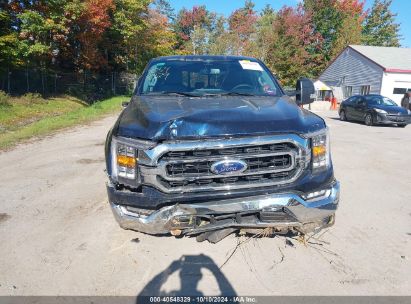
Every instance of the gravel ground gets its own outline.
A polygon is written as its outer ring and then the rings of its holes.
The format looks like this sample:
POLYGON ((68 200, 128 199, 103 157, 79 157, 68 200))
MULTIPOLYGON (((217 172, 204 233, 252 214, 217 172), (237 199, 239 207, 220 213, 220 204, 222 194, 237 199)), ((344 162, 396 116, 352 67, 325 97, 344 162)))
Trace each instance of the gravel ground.
POLYGON ((128 295, 155 294, 172 295, 177 293, 215 295, 221 294, 255 295, 411 295, 410 275, 411 271, 411 171, 409 158, 411 154, 411 125, 404 129, 392 127, 368 127, 361 124, 337 121, 335 112, 322 112, 330 128, 335 172, 342 185, 342 195, 335 225, 305 245, 296 239, 286 239, 282 237, 251 239, 232 235, 217 244, 197 243, 193 238, 155 237, 121 229, 114 220, 106 200, 103 145, 107 131, 116 118, 109 117, 86 126, 74 128, 44 139, 20 145, 13 150, 0 154, 0 271, 0 295, 128 295))

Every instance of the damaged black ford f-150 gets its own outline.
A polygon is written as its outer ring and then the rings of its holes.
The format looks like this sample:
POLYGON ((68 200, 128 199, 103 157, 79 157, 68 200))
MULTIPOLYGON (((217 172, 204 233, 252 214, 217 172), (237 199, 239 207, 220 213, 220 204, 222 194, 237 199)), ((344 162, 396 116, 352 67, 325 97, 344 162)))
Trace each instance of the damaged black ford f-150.
POLYGON ((268 232, 275 234, 291 232, 303 234, 332 225, 339 200, 339 184, 335 179, 330 155, 329 136, 326 124, 322 118, 298 106, 312 102, 313 86, 311 81, 305 78, 298 79, 295 102, 286 95, 275 78, 261 61, 246 57, 222 56, 170 56, 151 60, 139 80, 133 96, 108 134, 106 144, 106 163, 109 180, 107 186, 109 202, 115 216, 121 227, 151 234, 197 235, 199 240, 217 241, 234 231, 241 230, 251 233, 268 232))

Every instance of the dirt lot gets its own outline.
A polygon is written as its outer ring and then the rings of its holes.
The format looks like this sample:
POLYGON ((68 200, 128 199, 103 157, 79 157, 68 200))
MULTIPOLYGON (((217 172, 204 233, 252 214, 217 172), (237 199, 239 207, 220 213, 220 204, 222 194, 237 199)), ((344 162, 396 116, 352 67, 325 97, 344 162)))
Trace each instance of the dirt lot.
POLYGON ((221 292, 240 295, 411 295, 411 125, 404 129, 392 127, 367 127, 361 124, 339 122, 335 113, 323 113, 331 130, 333 158, 336 174, 342 185, 342 197, 336 220, 336 225, 319 236, 319 240, 311 239, 307 246, 297 240, 280 237, 258 239, 230 236, 216 245, 201 243, 189 238, 154 237, 120 229, 114 220, 106 200, 103 146, 106 132, 116 118, 110 117, 87 126, 76 128, 46 139, 18 146, 14 151, 0 153, 0 295, 110 295, 173 294, 177 293, 217 295, 221 292))

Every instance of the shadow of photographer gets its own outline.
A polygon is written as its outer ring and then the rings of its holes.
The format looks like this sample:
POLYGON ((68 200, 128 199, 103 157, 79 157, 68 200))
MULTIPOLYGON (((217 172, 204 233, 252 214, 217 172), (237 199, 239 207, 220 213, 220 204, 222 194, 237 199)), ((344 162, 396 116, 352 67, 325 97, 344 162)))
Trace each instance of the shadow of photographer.
POLYGON ((173 261, 166 269, 158 274, 149 282, 147 284, 139 294, 136 303, 138 304, 145 303, 142 297, 153 296, 204 296, 203 292, 198 289, 198 285, 203 277, 202 270, 209 270, 216 280, 221 295, 228 296, 235 296, 236 292, 223 273, 211 258, 205 255, 201 254, 199 255, 184 255, 178 260, 173 261), (173 290, 168 292, 162 291, 162 288, 170 277, 177 272, 179 272, 180 284, 181 288, 178 290, 173 290))

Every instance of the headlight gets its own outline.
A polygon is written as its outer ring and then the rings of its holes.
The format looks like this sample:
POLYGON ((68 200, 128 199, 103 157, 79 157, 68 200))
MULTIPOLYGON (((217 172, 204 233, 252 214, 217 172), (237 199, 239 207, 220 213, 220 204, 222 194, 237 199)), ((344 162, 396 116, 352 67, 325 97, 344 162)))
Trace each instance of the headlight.
POLYGON ((408 114, 411 115, 411 110, 407 110, 408 114))
POLYGON ((152 146, 152 143, 144 141, 130 139, 124 138, 117 138, 113 136, 111 143, 111 178, 115 181, 120 183, 124 183, 131 186, 137 186, 140 182, 139 174, 138 170, 139 164, 139 152, 152 146))
POLYGON ((134 179, 136 178, 138 159, 138 152, 135 148, 130 145, 115 138, 112 138, 111 147, 111 157, 112 177, 118 181, 119 176, 121 178, 134 179))
POLYGON ((386 114, 388 113, 384 110, 380 109, 373 109, 378 113, 382 114, 386 114))
POLYGON ((325 131, 316 135, 311 138, 312 154, 312 168, 313 172, 321 171, 328 168, 330 164, 330 156, 329 133, 327 128, 325 131))

